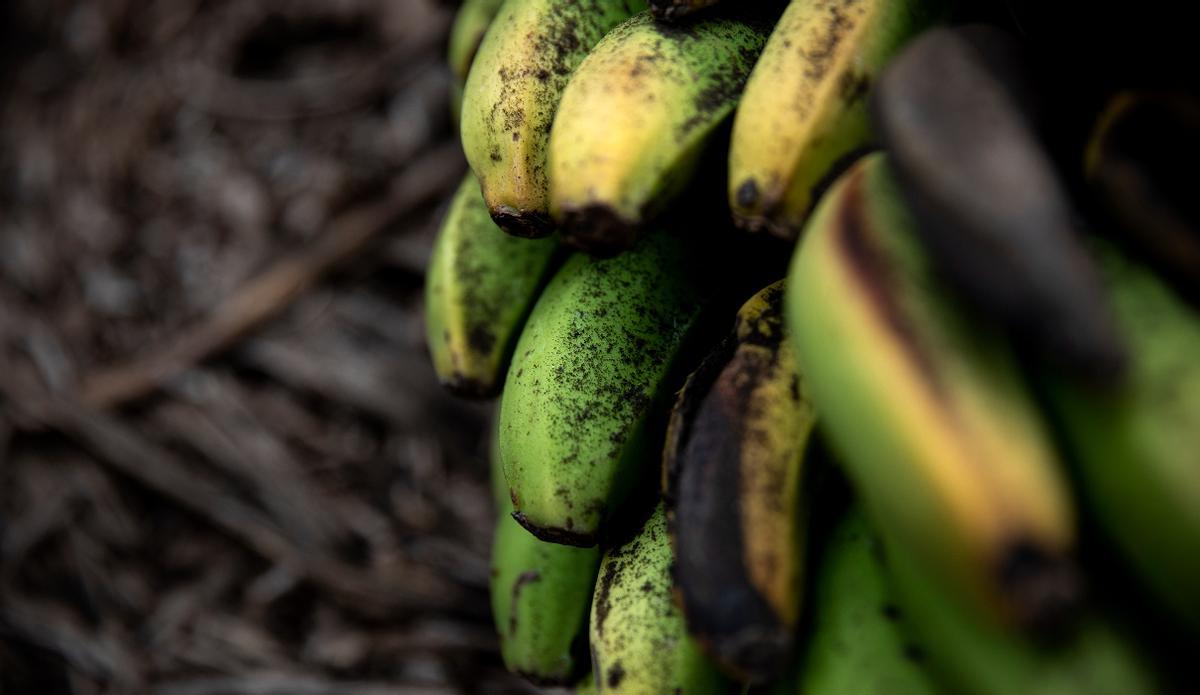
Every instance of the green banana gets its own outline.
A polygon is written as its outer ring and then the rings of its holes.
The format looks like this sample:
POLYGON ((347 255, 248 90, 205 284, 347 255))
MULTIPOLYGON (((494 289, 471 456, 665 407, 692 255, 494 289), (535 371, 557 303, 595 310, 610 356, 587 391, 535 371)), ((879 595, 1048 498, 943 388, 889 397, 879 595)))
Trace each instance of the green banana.
POLYGON ((1200 414, 1200 311, 1189 305, 1149 271, 1121 258, 1111 246, 1096 244, 1110 299, 1121 331, 1130 347, 1130 367, 1125 379, 1112 389, 1098 390, 1056 374, 1050 381, 1050 401, 1073 449, 1082 490, 1102 528, 1129 559, 1142 580, 1167 604, 1173 615, 1200 633, 1200 454, 1197 449, 1200 414))
POLYGON ((998 621, 1026 626, 1053 621, 1075 599, 1075 575, 1070 560, 1075 534, 1073 507, 1051 442, 1002 333, 974 320, 943 290, 915 240, 912 221, 882 155, 870 155, 837 181, 818 206, 794 257, 788 281, 787 316, 800 363, 824 427, 849 476, 879 528, 900 548, 957 593, 957 599, 998 621))
POLYGON ((512 347, 525 318, 555 263, 557 243, 553 238, 534 240, 513 238, 499 230, 488 215, 474 177, 468 174, 453 198, 434 245, 426 280, 425 298, 427 342, 439 380, 453 393, 471 397, 492 397, 499 392, 512 347))
POLYGON ((673 395, 675 366, 710 294, 702 279, 704 272, 694 239, 687 243, 675 235, 657 232, 630 251, 613 259, 595 260, 579 253, 569 259, 541 295, 519 339, 501 403, 500 450, 516 517, 528 530, 546 540, 584 546, 594 544, 621 504, 646 479, 657 474, 661 451, 661 425, 655 415, 666 410, 666 399, 673 395))
POLYGON ((811 621, 808 625, 794 680, 772 690, 778 695, 793 693, 820 695, 934 695, 942 691, 921 663, 922 655, 911 643, 902 623, 904 616, 896 607, 890 579, 882 562, 882 551, 859 506, 855 504, 833 530, 816 566, 811 621))
POLYGON ((645 0, 509 0, 503 4, 483 40, 465 86, 460 130, 466 158, 479 180, 487 206, 498 225, 513 235, 536 237, 548 235, 553 230, 549 216, 549 182, 546 157, 549 132, 561 95, 572 72, 594 45, 614 26, 645 7, 645 0))
POLYGON ((980 621, 952 601, 944 583, 918 567, 916 558, 894 544, 888 544, 885 533, 886 566, 906 627, 910 627, 926 666, 950 692, 972 695, 1142 695, 1167 692, 1136 645, 1115 623, 1092 611, 1080 617, 1075 628, 1054 643, 1030 640, 980 621))
POLYGON ((631 247, 647 220, 663 209, 688 183, 706 145, 735 106, 742 87, 765 40, 765 31, 757 23, 726 17, 706 18, 680 25, 661 24, 645 11, 612 30, 579 66, 563 94, 549 140, 550 209, 567 243, 597 255, 610 255, 631 247))
POLYGON ((506 667, 534 683, 565 685, 573 682, 587 665, 587 654, 584 642, 589 609, 600 558, 599 548, 580 548, 544 542, 532 536, 507 514, 498 518, 492 554, 491 599, 496 628, 500 637, 501 653, 506 667))
POLYGON ((484 35, 504 0, 464 0, 457 13, 450 34, 448 44, 448 62, 454 79, 451 85, 451 101, 452 113, 461 118, 461 110, 463 90, 469 71, 484 35))
POLYGON ((694 694, 727 692, 729 686, 715 665, 706 658, 696 643, 688 636, 682 616, 672 599, 671 569, 672 553, 663 507, 660 503, 633 540, 607 552, 602 560, 591 610, 589 633, 595 683, 601 693, 630 693, 634 694, 671 693, 694 694))
POLYGON ((729 162, 729 202, 738 225, 754 231, 765 229, 786 239, 794 239, 815 201, 817 190, 841 160, 868 145, 871 137, 865 97, 885 62, 907 39, 935 20, 940 0, 793 0, 782 15, 749 79, 734 120, 729 162))
POLYGON ((785 335, 783 323, 784 282, 780 281, 759 292, 740 309, 731 343, 718 349, 688 380, 673 409, 664 456, 667 510, 676 557, 676 590, 690 630, 710 654, 741 680, 764 682, 781 674, 791 657, 800 610, 808 499, 801 486, 805 454, 816 418, 796 368, 790 339, 785 335))
POLYGON ((662 20, 674 20, 682 18, 698 10, 717 4, 718 0, 649 0, 650 9, 656 18, 662 20))
POLYGON ((920 225, 915 230, 938 268, 967 299, 1010 328, 1023 339, 1074 370, 1101 381, 1119 374, 1125 357, 1110 313, 1105 306, 1097 274, 1077 233, 1071 201, 1039 139, 1031 113, 1036 111, 1034 74, 1025 62, 1020 42, 989 25, 931 30, 916 40, 889 64, 872 96, 872 112, 877 130, 887 148, 899 183, 920 225))
POLYGON ((1145 92, 1125 91, 1113 97, 1095 125, 1085 155, 1085 176, 1097 203, 1109 212, 1121 236, 1135 246, 1182 288, 1194 296, 1200 296, 1200 211, 1187 179, 1178 174, 1183 162, 1194 161, 1200 154, 1200 98, 1181 92, 1145 92))

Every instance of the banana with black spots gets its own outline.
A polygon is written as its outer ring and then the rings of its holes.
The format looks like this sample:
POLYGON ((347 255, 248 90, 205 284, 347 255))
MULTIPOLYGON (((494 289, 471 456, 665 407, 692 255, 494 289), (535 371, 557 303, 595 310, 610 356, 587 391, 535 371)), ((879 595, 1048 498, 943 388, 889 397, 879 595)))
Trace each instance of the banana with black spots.
POLYGON ((575 72, 564 93, 551 131, 549 147, 551 211, 565 242, 595 255, 612 255, 631 247, 649 221, 688 184, 708 143, 734 109, 742 87, 765 40, 766 28, 762 23, 719 14, 678 25, 657 23, 647 11, 614 28, 593 50, 575 72))
POLYGON ((502 5, 485 36, 465 85, 460 131, 467 160, 479 180, 487 206, 496 222, 506 231, 519 236, 542 237, 554 231, 549 216, 549 179, 547 165, 547 141, 557 107, 570 75, 596 43, 611 29, 633 14, 646 8, 645 0, 509 0, 502 5))
POLYGON ((472 63, 488 27, 498 11, 503 0, 464 0, 457 13, 449 36, 447 56, 453 79, 451 86, 451 112, 455 117, 456 123, 461 117, 463 91, 472 63))
POLYGON ((792 655, 802 599, 808 500, 805 457, 816 419, 784 328, 783 305, 784 283, 780 280, 755 295, 739 310, 733 335, 690 377, 673 410, 664 456, 665 500, 676 557, 675 573, 678 596, 690 631, 711 655, 741 680, 760 683, 781 675, 792 655))
POLYGON ((917 241, 913 220, 882 154, 865 157, 837 181, 822 200, 806 228, 788 277, 787 316, 797 355, 825 431, 875 524, 898 549, 956 593, 956 600, 999 623, 1036 627, 1055 622, 1076 601, 1077 583, 1072 557, 1076 533, 1073 504, 1052 442, 1003 333, 970 315, 941 284, 917 241))
POLYGON ((1083 495, 1099 524, 1132 565, 1139 578, 1160 598, 1173 617, 1200 634, 1200 383, 1200 311, 1177 294, 1150 270, 1122 257, 1112 245, 1095 242, 1109 300, 1130 351, 1129 371, 1121 382, 1108 388, 1096 388, 1059 372, 1050 376, 1049 400, 1071 446, 1083 495))
POLYGON ((491 397, 498 394, 513 346, 527 314, 556 264, 557 239, 551 238, 532 240, 515 238, 503 233, 491 220, 474 177, 468 174, 455 194, 436 238, 426 279, 425 300, 427 342, 436 372, 443 385, 460 396, 491 397))
POLYGON ((608 524, 619 515, 622 503, 659 475, 666 411, 677 386, 678 363, 714 290, 697 241, 664 231, 647 236, 632 250, 615 258, 598 260, 579 253, 571 257, 544 290, 524 328, 509 369, 501 404, 499 446, 516 518, 533 533, 546 540, 584 546, 596 544, 608 524))
POLYGON ((608 551, 602 560, 591 610, 589 634, 595 684, 599 693, 627 693, 635 695, 658 693, 676 693, 691 695, 729 692, 730 686, 719 670, 688 635, 682 615, 673 600, 671 575, 672 551, 663 507, 660 503, 633 539, 608 551))
POLYGON ((941 0, 793 0, 784 11, 747 83, 735 117, 729 159, 729 201, 736 223, 752 231, 765 229, 785 239, 794 239, 808 216, 822 185, 841 161, 870 144, 871 136, 865 98, 887 60, 912 36, 941 16, 941 0))

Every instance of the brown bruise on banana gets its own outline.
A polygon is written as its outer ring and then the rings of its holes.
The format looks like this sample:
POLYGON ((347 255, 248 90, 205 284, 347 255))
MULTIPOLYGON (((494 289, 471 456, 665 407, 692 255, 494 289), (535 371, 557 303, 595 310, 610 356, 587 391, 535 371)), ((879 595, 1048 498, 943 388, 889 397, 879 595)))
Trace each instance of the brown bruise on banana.
MULTIPOLYGON (((872 10, 879 11, 870 0, 813 0, 810 12, 821 20, 808 19, 805 23, 805 31, 799 39, 786 39, 782 47, 799 57, 796 63, 782 57, 772 61, 772 80, 784 85, 793 82, 797 70, 803 78, 786 110, 775 118, 776 122, 795 122, 809 124, 796 138, 788 137, 784 129, 770 135, 786 140, 779 146, 789 149, 801 148, 795 139, 811 139, 810 149, 817 149, 823 140, 835 137, 835 133, 813 133, 816 128, 828 127, 821 118, 826 111, 855 109, 857 119, 865 119, 864 98, 870 89, 871 75, 857 71, 861 51, 852 48, 863 41, 862 34, 871 28, 872 10)), ((823 186, 824 172, 817 173, 818 181, 793 181, 805 161, 795 161, 787 171, 767 171, 765 180, 753 175, 737 183, 733 198, 735 223, 751 232, 765 231, 786 239, 793 238, 816 201, 816 192, 823 186), (799 209, 789 209, 789 190, 796 185, 809 189, 807 195, 797 197, 808 202, 799 209)))
POLYGON ((676 576, 677 594, 691 629, 707 652, 738 677, 761 683, 779 674, 790 658, 799 608, 803 540, 798 517, 803 514, 799 483, 802 454, 814 421, 812 407, 805 396, 783 328, 783 283, 777 283, 753 298, 739 313, 733 342, 717 350, 695 374, 677 404, 667 451, 669 521, 678 557, 676 576), (712 610, 716 605, 729 608, 723 612, 712 610))
MULTIPOLYGON (((873 169, 863 166, 856 168, 844 185, 835 214, 836 244, 842 259, 866 300, 867 310, 876 312, 883 326, 901 345, 919 380, 915 384, 930 396, 935 418, 948 434, 931 433, 927 436, 971 436, 970 413, 962 412, 948 383, 920 336, 920 328, 910 320, 903 305, 906 292, 897 290, 897 285, 912 282, 912 278, 900 278, 905 270, 886 256, 874 227, 879 221, 871 219, 872 204, 866 192, 868 187, 880 186, 886 174, 877 164, 873 169)), ((1080 588, 1076 570, 1061 548, 1049 546, 1029 532, 1023 519, 1012 517, 1003 500, 995 497, 998 505, 992 512, 1001 515, 999 536, 991 546, 985 564, 991 571, 983 579, 993 587, 1003 604, 1004 617, 1025 628, 1036 630, 1052 630, 1068 618, 1071 606, 1077 602, 1080 588)), ((988 468, 967 449, 961 463, 973 467, 979 476, 991 478, 988 468)))
MULTIPOLYGON (((610 105, 617 99, 627 107, 620 111, 633 121, 612 126, 627 133, 640 133, 655 140, 622 148, 584 148, 583 154, 564 155, 553 175, 569 181, 612 176, 603 186, 574 187, 556 211, 565 242, 596 257, 608 257, 632 247, 643 232, 644 225, 669 203, 675 191, 686 184, 688 163, 699 157, 709 134, 732 113, 759 54, 765 34, 763 29, 757 42, 750 37, 759 29, 757 21, 696 21, 678 25, 655 22, 647 15, 640 15, 615 28, 589 57, 570 89, 581 90, 572 97, 583 104, 600 100, 610 105), (664 149, 663 138, 672 141, 674 158, 657 163, 654 171, 660 178, 645 186, 646 151, 664 149), (686 106, 676 102, 681 94, 688 99, 686 106), (696 50, 708 43, 709 50, 696 50)), ((578 116, 588 117, 587 109, 578 116)))
MULTIPOLYGON (((616 3, 599 0, 580 0, 569 5, 564 3, 561 12, 545 14, 543 23, 524 32, 513 32, 520 51, 532 59, 525 61, 511 61, 511 65, 498 67, 495 74, 500 86, 485 120, 484 135, 490 145, 487 152, 494 174, 486 176, 479 170, 485 199, 496 224, 511 234, 531 238, 546 236, 555 229, 548 214, 546 145, 559 100, 572 72, 603 34, 606 26, 582 17, 611 14, 616 3)), ((499 20, 515 24, 518 16, 502 12, 499 20)), ((631 1, 624 3, 629 13, 635 11, 638 3, 631 1)))

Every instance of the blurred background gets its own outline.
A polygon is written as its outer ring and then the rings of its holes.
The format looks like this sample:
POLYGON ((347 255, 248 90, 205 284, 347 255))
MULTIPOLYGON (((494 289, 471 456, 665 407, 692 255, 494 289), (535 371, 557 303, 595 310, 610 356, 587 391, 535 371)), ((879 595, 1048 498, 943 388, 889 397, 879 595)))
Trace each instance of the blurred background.
POLYGON ((0 692, 37 693, 269 694, 522 692, 497 657, 486 592, 493 514, 487 480, 487 409, 442 395, 426 356, 420 307, 425 264, 442 205, 466 169, 448 115, 449 76, 443 56, 454 3, 431 0, 3 0, 0 4, 0 692))

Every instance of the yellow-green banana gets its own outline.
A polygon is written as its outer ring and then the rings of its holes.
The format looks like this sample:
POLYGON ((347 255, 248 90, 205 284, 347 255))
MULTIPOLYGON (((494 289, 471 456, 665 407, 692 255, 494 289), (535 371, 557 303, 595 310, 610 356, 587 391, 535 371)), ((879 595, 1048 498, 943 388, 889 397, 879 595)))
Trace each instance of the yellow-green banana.
POLYGON ((674 394, 676 363, 710 293, 701 280, 705 272, 693 243, 662 231, 645 238, 631 251, 612 259, 594 260, 581 253, 571 257, 543 292, 520 336, 501 403, 500 451, 517 519, 542 539, 578 545, 593 545, 625 499, 642 483, 657 477, 667 401, 674 394))
POLYGON ((687 634, 683 617, 673 602, 671 575, 672 553, 663 509, 661 503, 633 539, 607 552, 601 564, 591 611, 590 638, 594 678, 599 692, 644 695, 667 693, 686 695, 728 692, 729 686, 718 670, 687 634))
POLYGON ((691 14, 696 11, 716 4, 720 0, 649 0, 650 8, 656 18, 663 20, 676 20, 691 14))
POLYGON ((971 317, 939 284, 914 235, 913 223, 882 154, 865 157, 837 181, 819 205, 806 229, 789 274, 787 313, 800 364, 827 434, 874 521, 895 546, 955 590, 957 599, 998 621, 1026 625, 1053 621, 1075 599, 1075 576, 1070 558, 1075 537, 1073 508, 1052 443, 1002 333, 971 317))
POLYGON ((504 3, 485 36, 467 80, 463 99, 461 133, 466 158, 480 182, 487 205, 497 223, 508 232, 521 236, 545 236, 552 231, 549 215, 549 185, 546 151, 549 132, 562 93, 572 72, 592 47, 615 25, 646 7, 644 0, 509 0, 504 3))
POLYGON ((557 243, 553 238, 534 240, 514 238, 503 233, 490 219, 474 177, 469 174, 456 193, 436 239, 426 279, 425 309, 428 345, 438 377, 447 388, 461 396, 488 397, 498 394, 514 342, 538 292, 554 265, 557 243))
POLYGON ((1122 629, 1104 616, 1090 611, 1079 617, 1077 625, 1053 642, 1032 640, 978 620, 954 602, 942 581, 918 568, 916 558, 900 546, 888 543, 885 534, 886 564, 905 626, 910 629, 926 666, 950 692, 968 695, 1147 695, 1167 692, 1133 639, 1122 633, 1122 629))
POLYGON ((1173 616, 1200 633, 1200 311, 1183 300, 1150 271, 1120 257, 1113 247, 1097 245, 1111 304, 1130 351, 1129 373, 1112 389, 1093 389, 1060 375, 1052 381, 1051 402, 1072 446, 1084 494, 1101 526, 1132 563, 1140 578, 1167 604, 1173 616))
POLYGON ((464 0, 457 13, 450 34, 448 45, 448 62, 454 79, 451 86, 451 99, 452 113, 458 118, 461 114, 462 93, 470 68, 486 30, 498 11, 503 0, 464 0))
POLYGON ((675 567, 677 591, 690 630, 709 653, 740 679, 762 683, 781 674, 791 657, 800 612, 808 495, 802 489, 805 457, 816 416, 796 367, 790 339, 785 335, 783 311, 784 284, 781 280, 758 293, 739 310, 732 341, 715 352, 689 379, 673 410, 664 457, 667 511, 677 560, 675 567))
POLYGON ((882 550, 859 505, 855 504, 833 530, 814 569, 811 619, 807 625, 794 678, 773 689, 773 694, 798 693, 802 695, 935 695, 942 691, 923 666, 924 656, 906 634, 903 613, 897 608, 891 583, 882 561, 882 550))
POLYGON ((788 240, 795 237, 815 201, 818 188, 838 162, 870 142, 865 96, 887 59, 909 38, 935 19, 940 0, 793 0, 775 27, 749 79, 735 117, 729 161, 729 200, 736 222, 750 230, 766 229, 788 240))
POLYGON ((763 25, 719 15, 678 25, 660 24, 646 11, 621 24, 600 41, 575 72, 562 97, 549 142, 551 212, 562 231, 565 242, 597 255, 611 255, 632 246, 645 222, 663 209, 690 179, 707 142, 734 109, 742 87, 766 38, 763 25))

